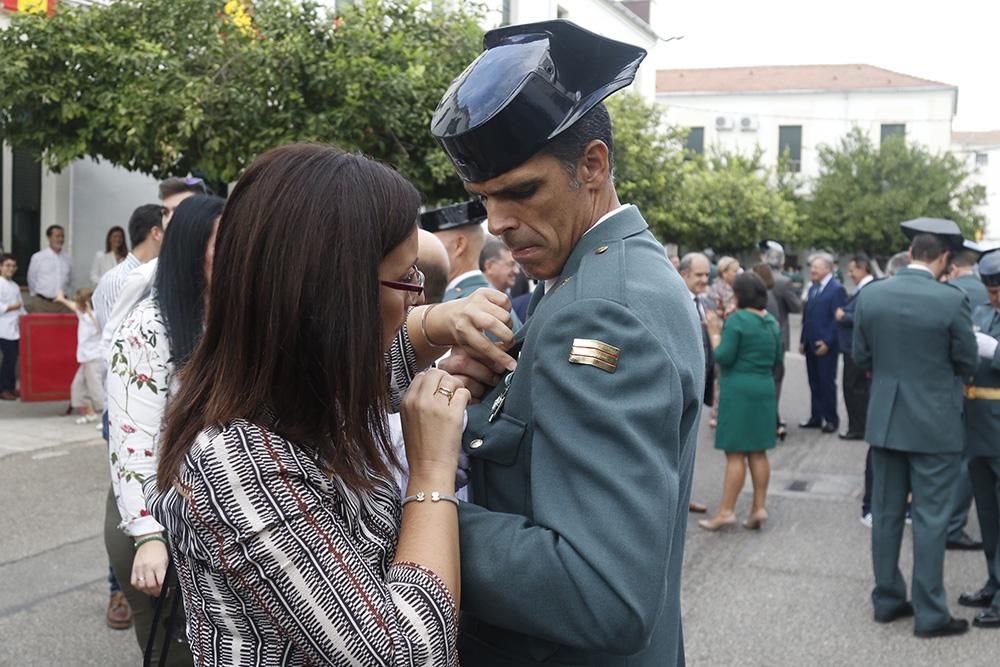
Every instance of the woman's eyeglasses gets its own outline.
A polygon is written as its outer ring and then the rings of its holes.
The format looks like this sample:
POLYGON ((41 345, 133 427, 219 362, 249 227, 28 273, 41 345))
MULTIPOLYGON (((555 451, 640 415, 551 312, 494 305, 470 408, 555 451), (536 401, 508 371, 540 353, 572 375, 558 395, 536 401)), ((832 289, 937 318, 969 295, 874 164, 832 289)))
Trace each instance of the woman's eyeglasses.
POLYGON ((413 264, 409 273, 403 281, 380 280, 380 284, 389 288, 411 293, 416 297, 423 293, 424 285, 424 274, 413 264))

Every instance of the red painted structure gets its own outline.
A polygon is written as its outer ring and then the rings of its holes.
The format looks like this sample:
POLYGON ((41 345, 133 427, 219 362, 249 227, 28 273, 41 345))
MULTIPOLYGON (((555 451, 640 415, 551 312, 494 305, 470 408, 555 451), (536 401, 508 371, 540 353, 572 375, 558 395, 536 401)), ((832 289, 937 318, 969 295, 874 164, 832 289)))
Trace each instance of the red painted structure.
POLYGON ((20 382, 21 400, 27 402, 68 400, 70 396, 70 387, 78 366, 76 359, 77 331, 78 324, 77 317, 71 314, 29 314, 20 318, 20 382))

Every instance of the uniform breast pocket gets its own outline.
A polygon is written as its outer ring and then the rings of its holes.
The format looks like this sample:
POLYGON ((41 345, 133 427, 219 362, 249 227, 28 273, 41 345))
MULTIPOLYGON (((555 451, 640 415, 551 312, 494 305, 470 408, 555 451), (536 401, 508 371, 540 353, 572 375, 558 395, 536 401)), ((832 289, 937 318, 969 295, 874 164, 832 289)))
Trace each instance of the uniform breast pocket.
POLYGON ((513 465, 517 459, 522 441, 526 430, 526 423, 507 414, 500 413, 492 423, 485 422, 473 428, 471 422, 463 437, 463 448, 466 454, 472 457, 482 459, 505 466, 513 465))

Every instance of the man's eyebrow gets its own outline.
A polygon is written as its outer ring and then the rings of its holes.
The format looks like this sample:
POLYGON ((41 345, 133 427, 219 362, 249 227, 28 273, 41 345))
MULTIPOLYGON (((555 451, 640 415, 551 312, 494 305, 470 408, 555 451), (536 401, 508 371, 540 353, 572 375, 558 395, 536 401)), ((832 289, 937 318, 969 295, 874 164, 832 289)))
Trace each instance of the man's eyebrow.
POLYGON ((520 195, 534 188, 537 188, 542 183, 542 178, 531 178, 526 180, 512 183, 491 191, 476 192, 469 190, 467 184, 465 186, 466 190, 474 196, 499 197, 501 198, 520 195))

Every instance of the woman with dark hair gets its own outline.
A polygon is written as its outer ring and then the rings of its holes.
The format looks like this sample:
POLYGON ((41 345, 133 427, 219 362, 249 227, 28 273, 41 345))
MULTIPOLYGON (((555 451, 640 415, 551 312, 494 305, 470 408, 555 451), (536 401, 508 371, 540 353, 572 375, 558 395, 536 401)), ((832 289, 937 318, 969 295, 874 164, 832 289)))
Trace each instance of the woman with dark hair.
POLYGON ((90 276, 92 284, 96 287, 102 275, 125 259, 129 253, 124 230, 121 226, 114 226, 107 231, 104 251, 98 251, 92 264, 90 276))
POLYGON ((732 284, 737 310, 728 317, 721 334, 712 336, 716 359, 721 371, 720 383, 722 388, 715 448, 726 451, 726 470, 721 507, 711 519, 699 521, 699 527, 712 531, 736 523, 735 506, 744 482, 748 463, 753 485, 753 503, 749 518, 742 524, 748 529, 759 529, 767 518, 765 504, 770 472, 766 451, 775 446, 776 393, 773 372, 783 361, 783 347, 777 322, 767 311, 767 288, 760 276, 751 271, 737 276, 732 284))
MULTIPOLYGON (((225 200, 213 196, 197 195, 180 203, 164 236, 152 295, 139 303, 118 328, 112 340, 107 380, 109 429, 109 447, 113 489, 121 517, 120 528, 133 539, 133 549, 123 553, 112 553, 112 566, 120 582, 130 581, 123 589, 134 612, 134 623, 138 642, 144 650, 152 628, 154 612, 149 596, 160 597, 169 560, 165 530, 148 512, 142 489, 144 478, 155 474, 162 423, 168 401, 176 390, 177 373, 187 361, 203 328, 208 285, 211 279, 215 235, 225 200)), ((168 653, 171 664, 191 664, 191 655, 181 646, 168 653)))
POLYGON ((457 610, 460 595, 457 506, 453 496, 465 405, 471 396, 458 380, 436 369, 414 374, 441 354, 443 345, 463 344, 491 357, 497 370, 513 361, 481 334, 485 330, 510 343, 509 301, 500 293, 484 289, 453 303, 418 306, 423 279, 416 267, 419 194, 403 177, 380 163, 327 146, 302 144, 277 148, 257 158, 234 187, 218 230, 217 253, 227 261, 213 273, 205 330, 183 372, 180 387, 169 405, 156 475, 144 484, 151 513, 167 527, 188 617, 188 637, 198 665, 263 664, 457 665, 457 610), (401 419, 410 476, 403 503, 392 476, 394 462, 385 415, 408 384, 401 419))

